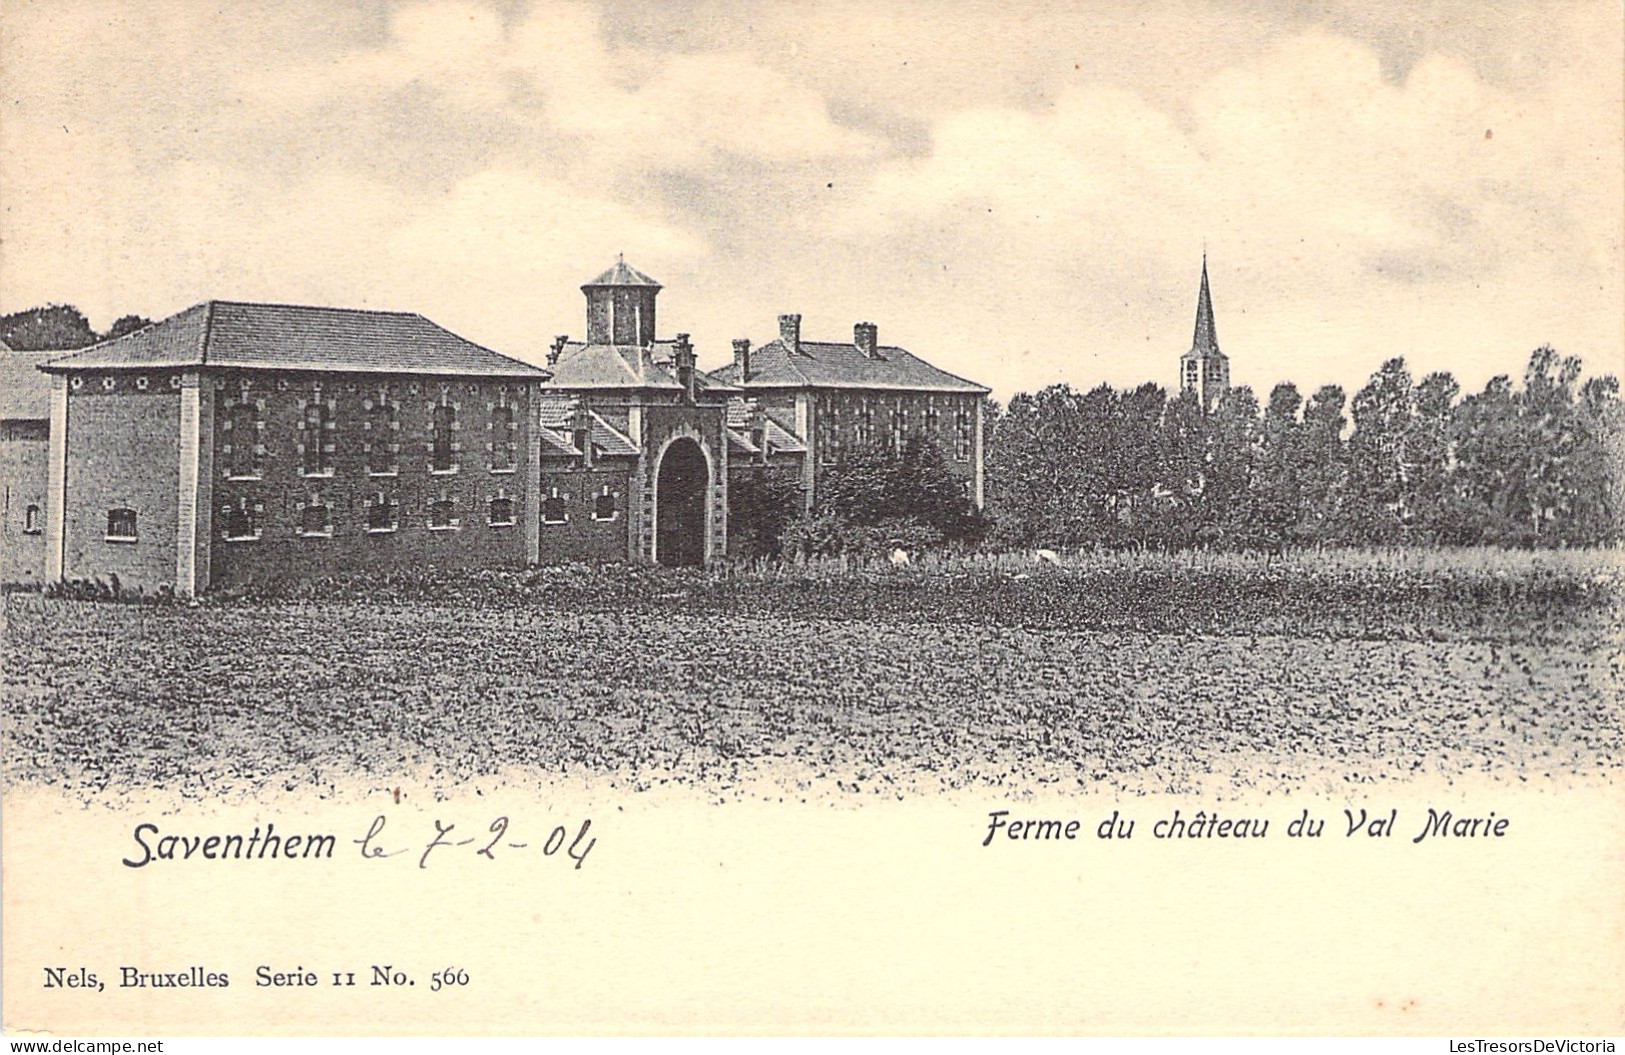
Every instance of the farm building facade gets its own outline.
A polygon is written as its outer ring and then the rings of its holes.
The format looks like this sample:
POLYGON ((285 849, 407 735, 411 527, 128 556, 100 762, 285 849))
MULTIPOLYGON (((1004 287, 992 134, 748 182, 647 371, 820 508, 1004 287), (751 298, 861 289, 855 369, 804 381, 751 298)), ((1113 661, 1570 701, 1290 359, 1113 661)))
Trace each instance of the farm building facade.
POLYGON ((570 561, 627 561, 700 566, 729 553, 729 480, 756 467, 787 474, 811 509, 820 477, 845 451, 878 441, 899 450, 909 436, 937 439, 977 504, 981 502, 983 388, 941 372, 901 349, 877 346, 874 326, 859 324, 852 347, 799 341, 799 316, 782 316, 780 337, 751 358, 747 341, 735 341, 735 363, 712 374, 698 369, 689 335, 657 336, 656 281, 620 261, 585 286, 587 332, 581 341, 556 337, 542 367, 479 346, 416 314, 223 301, 207 301, 131 334, 53 358, 8 351, 4 415, 5 581, 31 583, 97 578, 130 590, 194 595, 216 587, 274 578, 432 568, 514 567, 570 561))

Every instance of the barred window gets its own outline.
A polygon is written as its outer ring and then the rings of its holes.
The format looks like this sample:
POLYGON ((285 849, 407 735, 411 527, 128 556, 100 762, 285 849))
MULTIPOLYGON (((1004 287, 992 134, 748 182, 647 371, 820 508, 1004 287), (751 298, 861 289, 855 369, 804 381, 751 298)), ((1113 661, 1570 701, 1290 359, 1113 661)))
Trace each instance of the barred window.
POLYGON ((241 479, 257 478, 260 474, 259 453, 259 413, 257 404, 246 398, 240 402, 232 405, 228 413, 230 455, 228 476, 241 479))
POLYGON ((555 487, 549 495, 543 498, 541 505, 541 517, 544 524, 561 524, 567 522, 568 515, 565 497, 560 495, 555 487))
POLYGON ((455 503, 448 499, 442 499, 431 503, 430 508, 429 527, 435 530, 451 530, 460 526, 460 522, 455 513, 455 503))
POLYGON ((108 541, 129 542, 137 542, 137 512, 129 507, 118 507, 108 510, 107 517, 106 537, 108 541))
POLYGON ((392 532, 397 529, 396 504, 387 494, 379 492, 369 504, 367 510, 367 531, 374 534, 392 532))
POLYGON ((821 400, 816 412, 817 445, 822 464, 835 464, 839 457, 839 442, 838 421, 836 415, 836 406, 832 400, 821 400))
POLYGON ((309 504, 305 505, 301 512, 300 534, 307 537, 329 537, 332 533, 331 508, 318 500, 314 500, 309 504))
POLYGON ((447 404, 439 404, 434 408, 431 470, 438 472, 455 472, 453 433, 455 424, 455 409, 447 404))
POLYGON ((222 528, 224 536, 228 541, 244 541, 258 539, 261 535, 258 519, 259 505, 245 498, 233 503, 227 504, 222 510, 222 528))
POLYGON ((305 476, 325 476, 331 474, 331 444, 327 435, 330 423, 328 407, 317 398, 305 405, 304 424, 302 470, 305 476))
POLYGON ((492 407, 491 418, 491 471, 496 472, 509 472, 515 468, 516 435, 516 425, 513 409, 505 404, 492 407))
POLYGON ((397 456, 398 450, 398 420, 396 407, 386 399, 381 398, 368 409, 366 422, 367 440, 367 470, 370 475, 394 475, 398 470, 397 456))

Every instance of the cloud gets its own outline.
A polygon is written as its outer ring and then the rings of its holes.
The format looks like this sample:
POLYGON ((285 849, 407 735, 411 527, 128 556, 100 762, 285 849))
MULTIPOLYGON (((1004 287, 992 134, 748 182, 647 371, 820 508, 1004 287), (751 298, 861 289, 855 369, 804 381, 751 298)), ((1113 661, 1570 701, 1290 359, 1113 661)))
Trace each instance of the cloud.
POLYGON ((1407 18, 1368 19, 1359 5, 1287 5, 1174 0, 1150 6, 1051 4, 1006 11, 986 2, 786 5, 704 0, 682 5, 465 3, 349 5, 263 0, 253 20, 201 0, 152 4, 11 2, 0 44, 7 118, 0 126, 0 294, 8 306, 72 300, 104 323, 129 310, 156 315, 214 295, 418 309, 497 347, 580 326, 579 283, 622 252, 666 282, 662 328, 691 330, 708 363, 726 355, 729 336, 769 337, 774 312, 804 311, 810 333, 840 336, 860 317, 948 368, 1009 391, 1050 382, 1167 380, 1189 335, 1199 251, 1210 246, 1221 335, 1242 380, 1352 381, 1389 353, 1478 368, 1515 371, 1533 344, 1551 340, 1592 362, 1621 351, 1622 113, 1617 5, 1528 7, 1510 21, 1461 5, 1417 32, 1407 18))
MULTIPOLYGON (((825 213, 803 215, 802 229, 846 231, 862 251, 941 262, 919 270, 923 293, 950 304, 994 305, 1005 324, 995 329, 971 311, 949 310, 975 343, 993 344, 1025 332, 1027 385, 1085 368, 1122 381, 1145 369, 1127 338, 1159 322, 1171 342, 1187 331, 1197 254, 1209 244, 1236 306, 1292 318, 1310 340, 1288 350, 1283 329, 1267 334, 1275 349, 1249 349, 1239 370, 1277 377, 1334 370, 1359 342, 1386 334, 1398 351, 1493 346, 1496 325, 1518 333, 1515 357, 1531 322, 1546 321, 1550 340, 1562 332, 1601 336, 1594 327, 1574 327, 1564 300, 1620 288, 1619 128, 1596 95, 1558 78, 1542 91, 1504 91, 1484 81, 1460 58, 1421 55, 1402 80, 1386 76, 1376 51, 1353 40, 1312 29, 1284 37, 1260 54, 1193 86, 1188 107, 1171 109, 1111 85, 1068 86, 1042 105, 968 108, 943 114, 932 123, 930 153, 884 162, 865 192, 825 213), (1095 349, 1061 353, 1085 334, 1095 349), (1062 343, 1043 333, 1047 325, 1068 330, 1062 343), (1011 327, 1007 320, 1025 310, 1033 321, 1011 327), (1328 319, 1348 328, 1340 338, 1328 331, 1328 319)), ((1233 313, 1220 326, 1245 338, 1261 324, 1233 313)))
POLYGON ((882 144, 868 134, 834 122, 824 96, 742 50, 677 53, 608 45, 597 10, 583 5, 539 2, 508 28, 494 11, 478 3, 435 3, 394 8, 383 44, 355 49, 328 61, 244 74, 240 82, 249 95, 270 106, 320 107, 375 105, 409 89, 426 92, 446 107, 475 112, 501 108, 527 139, 552 137, 583 156, 574 163, 601 171, 646 168, 704 169, 735 157, 767 162, 875 154, 882 144))

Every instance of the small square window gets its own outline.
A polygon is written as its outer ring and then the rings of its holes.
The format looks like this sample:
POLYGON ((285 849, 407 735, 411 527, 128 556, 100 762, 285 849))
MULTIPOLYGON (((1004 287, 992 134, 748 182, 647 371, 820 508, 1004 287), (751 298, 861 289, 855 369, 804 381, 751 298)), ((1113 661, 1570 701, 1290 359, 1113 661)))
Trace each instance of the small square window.
POLYGON ((303 507, 301 517, 300 534, 306 537, 330 537, 332 533, 332 525, 330 509, 326 504, 315 503, 303 507))
POLYGON ((245 499, 235 504, 229 505, 222 510, 223 532, 227 541, 246 541, 259 539, 260 532, 255 516, 258 507, 251 507, 245 499))
POLYGON ((135 510, 128 508, 114 508, 107 512, 106 541, 133 543, 137 541, 137 515, 135 510))
POLYGON ((505 497, 495 497, 490 500, 488 520, 490 525, 494 527, 511 526, 515 523, 515 504, 513 499, 505 497))
POLYGON ((548 496, 543 498, 541 505, 541 515, 543 523, 550 524, 562 524, 567 522, 568 516, 565 499, 555 491, 548 496))
POLYGON ((367 508, 367 531, 371 534, 376 534, 394 532, 398 526, 395 517, 395 504, 381 492, 367 508))
POLYGON ((615 520, 618 514, 617 505, 617 496, 610 493, 607 486, 604 491, 594 497, 593 520, 602 522, 615 520))
POLYGON ((451 500, 444 499, 431 503, 430 509, 429 526, 431 530, 454 530, 460 526, 460 522, 455 515, 455 505, 451 500))

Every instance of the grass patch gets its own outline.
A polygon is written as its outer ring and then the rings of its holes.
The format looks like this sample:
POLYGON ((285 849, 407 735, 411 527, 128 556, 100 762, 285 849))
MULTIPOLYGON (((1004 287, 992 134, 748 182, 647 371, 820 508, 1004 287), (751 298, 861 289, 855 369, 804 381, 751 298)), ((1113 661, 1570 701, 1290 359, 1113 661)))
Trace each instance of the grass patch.
POLYGON ((448 578, 426 575, 287 584, 257 596, 218 597, 195 609, 100 604, 15 594, 6 597, 5 776, 100 795, 128 786, 161 786, 200 796, 251 793, 266 786, 321 789, 353 777, 422 774, 442 786, 496 774, 591 774, 632 790, 679 782, 729 795, 769 780, 788 794, 905 795, 959 787, 1271 788, 1486 773, 1507 778, 1612 773, 1620 765, 1622 676, 1618 564, 1613 553, 1493 554, 1310 554, 1287 558, 1100 556, 1041 566, 1019 557, 923 561, 905 568, 834 561, 692 572, 580 567, 448 578))

